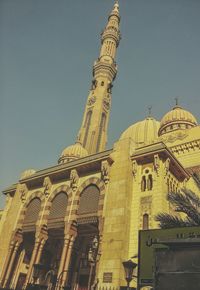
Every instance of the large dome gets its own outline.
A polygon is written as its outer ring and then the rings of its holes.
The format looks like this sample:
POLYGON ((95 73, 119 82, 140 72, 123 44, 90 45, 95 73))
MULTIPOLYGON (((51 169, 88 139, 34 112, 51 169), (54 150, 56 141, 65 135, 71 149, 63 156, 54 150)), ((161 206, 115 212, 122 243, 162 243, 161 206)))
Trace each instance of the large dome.
POLYGON ((161 121, 160 126, 159 132, 159 136, 169 132, 172 131, 180 129, 187 129, 198 125, 196 118, 189 112, 185 110, 181 107, 177 105, 172 110, 165 114, 161 121))
POLYGON ((153 143, 158 137, 158 130, 160 126, 160 122, 159 122, 152 117, 148 117, 141 121, 140 121, 132 125, 123 132, 119 140, 127 138, 132 138, 135 143, 136 147, 138 147, 153 143))
POLYGON ((61 155, 58 161, 59 164, 65 163, 69 161, 75 160, 80 158, 88 156, 88 152, 87 151, 81 144, 81 143, 78 142, 74 144, 65 148, 61 154, 61 155))

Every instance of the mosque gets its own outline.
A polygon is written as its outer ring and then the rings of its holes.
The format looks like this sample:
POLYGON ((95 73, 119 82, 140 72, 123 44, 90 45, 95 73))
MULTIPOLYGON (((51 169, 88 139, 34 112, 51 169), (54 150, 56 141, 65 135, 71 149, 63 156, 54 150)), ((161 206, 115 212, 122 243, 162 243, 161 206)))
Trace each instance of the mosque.
MULTIPOLYGON (((110 150, 106 150, 107 134, 112 95, 112 87, 117 73, 116 54, 120 39, 120 15, 118 2, 116 2, 108 18, 108 22, 101 36, 101 43, 100 54, 93 66, 93 77, 83 116, 83 120, 75 144, 65 148, 59 157, 57 165, 37 171, 30 169, 22 173, 17 184, 12 185, 3 191, 7 199, 6 205, 1 215, 0 228, 0 284, 2 288, 17 289, 25 289, 29 283, 39 283, 44 290, 48 283, 52 283, 51 289, 90 289, 95 285, 97 289, 118 289, 126 285, 122 262, 136 256, 138 252, 138 229, 151 229, 159 227, 153 217, 159 212, 174 212, 166 199, 166 194, 171 191, 177 192, 183 187, 187 187, 200 195, 197 179, 200 173, 200 128, 195 117, 178 103, 157 122, 151 115, 127 128, 110 150), (34 273, 40 268, 38 276, 34 273), (54 282, 50 279, 53 272, 54 282)), ((135 280, 130 285, 135 288, 135 280)))

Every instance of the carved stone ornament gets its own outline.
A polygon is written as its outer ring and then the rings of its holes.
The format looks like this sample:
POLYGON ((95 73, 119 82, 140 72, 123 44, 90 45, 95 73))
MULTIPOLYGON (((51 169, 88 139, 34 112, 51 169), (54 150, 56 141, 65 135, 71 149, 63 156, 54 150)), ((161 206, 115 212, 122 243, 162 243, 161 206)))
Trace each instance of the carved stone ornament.
POLYGON ((103 103, 105 109, 108 110, 110 109, 110 100, 108 98, 104 98, 103 103))
POLYGON ((98 80, 94 79, 92 81, 91 89, 94 90, 97 86, 97 81, 98 80))
POLYGON ((70 185, 73 191, 75 191, 77 189, 78 185, 79 177, 77 172, 74 168, 72 171, 71 169, 70 178, 70 185))
POLYGON ((165 174, 166 176, 169 171, 170 164, 170 160, 168 157, 167 160, 165 162, 165 174))
POLYGON ((156 172, 158 176, 160 166, 160 162, 158 154, 155 154, 154 157, 154 169, 156 172))
POLYGON ((49 177, 45 177, 43 184, 44 189, 44 193, 46 197, 47 198, 50 194, 51 191, 52 183, 49 177))
POLYGON ((136 160, 133 160, 132 165, 132 172, 135 179, 137 172, 137 167, 138 165, 136 160))
POLYGON ((113 87, 112 83, 109 83, 108 85, 107 92, 110 93, 112 92, 112 87, 113 87))
POLYGON ((178 140, 182 140, 186 138, 188 135, 185 131, 180 131, 182 132, 177 132, 173 133, 168 136, 162 136, 161 139, 165 142, 173 143, 174 142, 178 140))
POLYGON ((25 185, 27 184, 21 184, 20 187, 19 191, 20 193, 20 198, 23 204, 25 202, 28 190, 27 186, 25 185))
POLYGON ((92 95, 88 100, 87 104, 90 106, 94 104, 96 101, 96 96, 94 96, 92 95))
POLYGON ((102 179, 106 185, 109 181, 110 166, 108 162, 108 161, 102 161, 101 166, 101 173, 102 179))

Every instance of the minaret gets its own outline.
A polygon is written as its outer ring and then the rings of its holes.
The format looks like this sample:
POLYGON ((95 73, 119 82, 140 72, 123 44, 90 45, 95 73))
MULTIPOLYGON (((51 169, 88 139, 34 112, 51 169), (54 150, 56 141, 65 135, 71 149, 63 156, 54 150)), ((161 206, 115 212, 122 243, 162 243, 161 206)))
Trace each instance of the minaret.
POLYGON ((90 89, 85 109, 82 124, 78 136, 78 140, 88 152, 90 154, 96 153, 104 150, 107 142, 107 131, 109 119, 111 104, 111 100, 112 84, 116 76, 117 72, 117 66, 115 61, 116 55, 116 50, 119 44, 120 39, 119 22, 120 24, 119 5, 117 0, 109 16, 107 25, 102 33, 101 38, 101 46, 99 58, 94 62, 93 69, 93 77, 91 89, 90 89))

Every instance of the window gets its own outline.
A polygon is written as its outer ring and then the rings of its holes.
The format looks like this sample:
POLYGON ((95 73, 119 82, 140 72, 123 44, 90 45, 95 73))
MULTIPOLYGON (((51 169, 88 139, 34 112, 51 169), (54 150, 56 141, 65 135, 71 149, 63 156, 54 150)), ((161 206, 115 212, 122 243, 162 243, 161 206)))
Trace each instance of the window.
POLYGON ((86 117, 84 127, 86 128, 85 133, 83 144, 83 147, 85 147, 87 141, 88 133, 91 121, 92 111, 88 111, 86 117))
POLYGON ((141 192, 142 190, 143 192, 146 191, 146 176, 142 176, 141 188, 141 192))
POLYGON ((152 190, 153 186, 153 181, 152 174, 149 174, 148 177, 147 184, 147 188, 148 190, 152 190))
POLYGON ((90 185, 84 189, 82 193, 81 193, 79 206, 78 211, 78 215, 80 214, 97 213, 98 209, 99 197, 100 192, 98 188, 94 185, 90 185))
POLYGON ((141 191, 143 192, 147 190, 147 191, 151 191, 153 188, 153 177, 151 173, 149 172, 152 172, 148 169, 146 169, 143 171, 143 175, 141 181, 141 191))
POLYGON ((101 143, 102 135, 103 131, 105 131, 106 121, 106 114, 104 113, 102 113, 100 125, 99 134, 97 144, 97 152, 99 152, 101 143))
POLYGON ((149 229, 149 215, 145 213, 143 216, 143 225, 142 229, 145 230, 149 229))
POLYGON ((67 197, 66 193, 62 192, 58 194, 57 194, 52 201, 52 206, 51 204, 50 212, 48 217, 48 221, 58 219, 62 219, 63 221, 66 213, 67 203, 67 197))
POLYGON ((41 203, 40 199, 39 198, 35 198, 31 200, 27 207, 26 214, 25 212, 24 224, 31 223, 36 223, 37 219, 38 219, 41 203))

